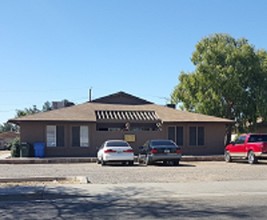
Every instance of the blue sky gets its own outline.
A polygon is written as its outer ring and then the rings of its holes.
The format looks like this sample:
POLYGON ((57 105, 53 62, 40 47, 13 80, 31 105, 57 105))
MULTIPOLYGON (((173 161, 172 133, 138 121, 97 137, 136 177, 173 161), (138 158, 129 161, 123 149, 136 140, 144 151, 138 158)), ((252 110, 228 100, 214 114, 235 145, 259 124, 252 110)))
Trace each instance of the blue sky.
POLYGON ((165 104, 178 81, 178 77, 181 71, 193 71, 194 67, 190 60, 196 44, 203 38, 215 33, 226 33, 236 38, 245 38, 258 49, 267 49, 267 1, 259 0, 115 0, 0 0, 0 124, 15 116, 15 109, 22 109, 36 105, 40 109, 45 101, 58 101, 67 99, 77 104, 86 102, 88 98, 88 89, 92 88, 93 99, 120 91, 124 91, 159 104, 165 104))

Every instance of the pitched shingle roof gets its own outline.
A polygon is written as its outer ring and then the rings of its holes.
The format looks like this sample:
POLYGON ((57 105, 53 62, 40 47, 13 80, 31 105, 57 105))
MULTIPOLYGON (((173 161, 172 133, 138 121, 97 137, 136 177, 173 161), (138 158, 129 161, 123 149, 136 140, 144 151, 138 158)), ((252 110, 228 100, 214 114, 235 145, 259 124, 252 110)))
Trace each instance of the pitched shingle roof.
MULTIPOLYGON (((99 119, 107 117, 108 116, 98 116, 98 113, 103 112, 103 114, 107 114, 109 112, 113 112, 113 119, 115 119, 115 113, 117 116, 121 112, 131 112, 137 114, 141 117, 142 114, 150 112, 149 115, 159 120, 164 123, 165 122, 214 122, 229 123, 233 123, 232 120, 200 114, 183 111, 178 110, 163 106, 154 104, 133 105, 109 104, 98 103, 92 102, 87 103, 47 112, 43 112, 14 119, 9 120, 9 122, 17 123, 29 121, 62 121, 69 122, 73 121, 78 122, 95 122, 99 119)), ((130 119, 126 116, 120 116, 119 120, 130 119)))
POLYGON ((123 92, 118 92, 92 101, 87 103, 46 112, 42 112, 36 114, 9 120, 11 122, 18 124, 21 122, 38 122, 42 121, 51 122, 55 121, 76 122, 95 122, 101 120, 112 121, 116 120, 125 121, 161 121, 162 123, 167 122, 210 122, 233 123, 233 121, 226 119, 200 114, 177 110, 164 106, 154 104, 145 100, 123 92))
POLYGON ((127 93, 121 91, 107 96, 106 96, 96 99, 95 98, 92 102, 100 103, 113 104, 121 104, 134 105, 149 104, 153 104, 153 103, 146 100, 140 98, 127 93))

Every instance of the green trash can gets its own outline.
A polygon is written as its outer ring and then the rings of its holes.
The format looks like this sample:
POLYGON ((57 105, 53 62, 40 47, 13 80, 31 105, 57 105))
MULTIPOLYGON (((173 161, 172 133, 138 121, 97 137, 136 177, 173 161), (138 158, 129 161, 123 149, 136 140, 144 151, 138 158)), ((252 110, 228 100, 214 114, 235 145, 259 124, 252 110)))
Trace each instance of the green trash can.
POLYGON ((21 143, 20 146, 20 157, 30 157, 30 145, 27 143, 21 143))

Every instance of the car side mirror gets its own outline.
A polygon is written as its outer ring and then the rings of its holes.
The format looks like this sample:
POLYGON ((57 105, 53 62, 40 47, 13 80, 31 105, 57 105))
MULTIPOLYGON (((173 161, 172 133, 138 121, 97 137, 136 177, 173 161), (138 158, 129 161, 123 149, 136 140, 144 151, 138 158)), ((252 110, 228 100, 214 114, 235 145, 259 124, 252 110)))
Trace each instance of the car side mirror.
POLYGON ((233 141, 231 141, 230 144, 235 145, 235 142, 233 141))

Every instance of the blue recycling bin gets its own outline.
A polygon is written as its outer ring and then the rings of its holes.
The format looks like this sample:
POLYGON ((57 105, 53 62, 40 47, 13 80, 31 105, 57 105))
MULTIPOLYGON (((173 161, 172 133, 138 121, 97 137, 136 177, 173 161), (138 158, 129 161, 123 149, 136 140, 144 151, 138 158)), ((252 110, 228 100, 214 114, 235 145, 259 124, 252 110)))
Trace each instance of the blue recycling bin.
POLYGON ((43 158, 45 155, 45 143, 41 142, 38 142, 34 143, 34 156, 37 157, 43 158))

